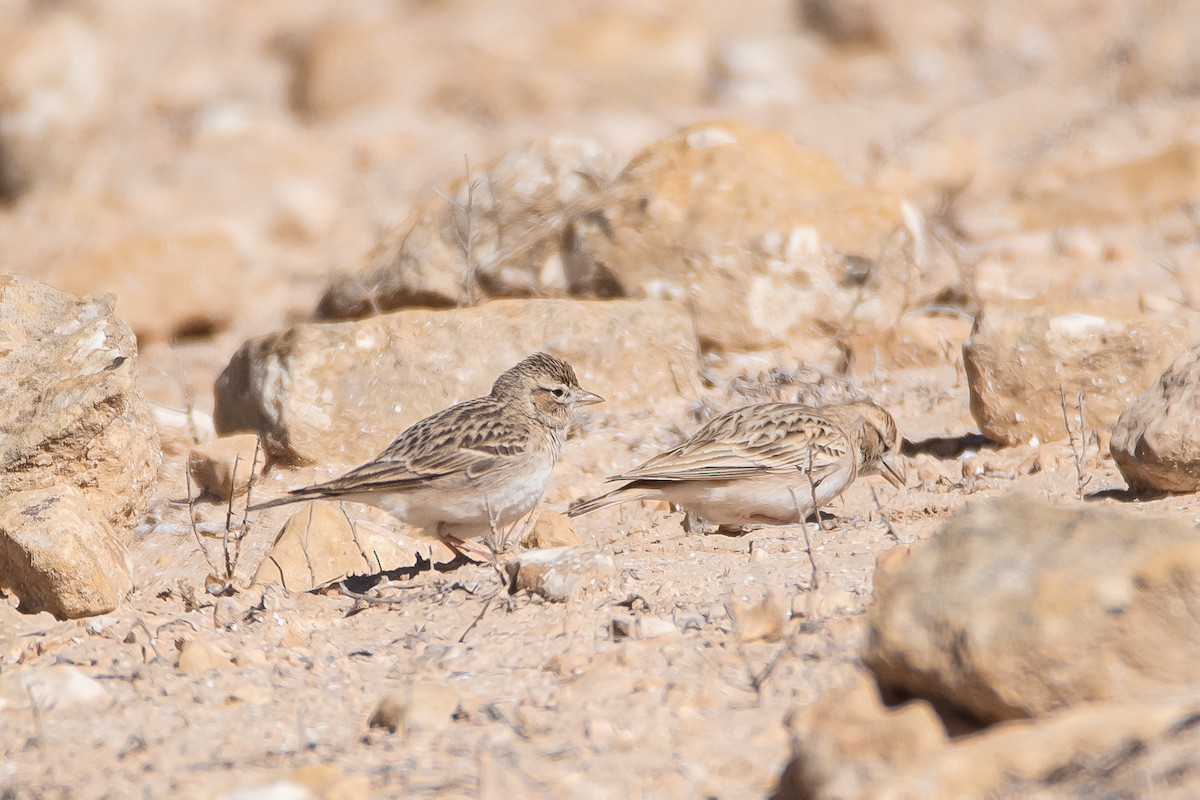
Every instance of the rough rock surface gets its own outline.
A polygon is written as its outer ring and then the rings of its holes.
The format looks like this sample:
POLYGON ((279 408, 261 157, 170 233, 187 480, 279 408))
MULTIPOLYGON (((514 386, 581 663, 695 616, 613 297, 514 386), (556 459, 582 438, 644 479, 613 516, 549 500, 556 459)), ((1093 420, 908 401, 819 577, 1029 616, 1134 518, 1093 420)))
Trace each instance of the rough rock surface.
POLYGON ((454 561, 454 555, 440 543, 416 540, 386 529, 368 520, 351 522, 341 510, 330 503, 313 502, 301 505, 284 526, 270 551, 261 563, 253 579, 254 584, 280 583, 289 591, 307 591, 353 575, 362 575, 411 566, 421 557, 436 563, 454 561))
POLYGON ((1115 462, 1131 489, 1179 492, 1193 492, 1200 489, 1200 392, 1200 350, 1193 350, 1178 358, 1163 374, 1159 380, 1122 413, 1113 429, 1109 450, 1115 462))
POLYGON ((249 486, 252 474, 256 476, 261 473, 266 457, 260 450, 256 434, 238 434, 232 436, 220 437, 193 447, 188 454, 188 469, 197 494, 207 495, 209 498, 224 502, 233 497, 245 494, 249 486))
POLYGON ((520 544, 524 547, 536 549, 577 546, 583 543, 579 536, 574 530, 569 517, 559 512, 545 508, 520 544))
POLYGON ((1032 788, 1045 781, 1061 786, 1055 797, 1096 796, 1085 792, 1076 794, 1061 784, 1087 785, 1097 783, 1120 796, 1141 796, 1147 772, 1118 787, 1111 777, 1114 764, 1121 764, 1132 753, 1155 753, 1167 747, 1174 736, 1191 725, 1200 703, 1194 692, 1119 703, 1091 703, 1050 714, 1042 719, 1005 722, 972 736, 949 741, 936 716, 927 704, 918 700, 894 709, 884 707, 870 683, 862 681, 846 691, 832 692, 811 705, 792 712, 787 721, 794 753, 781 777, 776 796, 781 800, 851 800, 868 797, 883 800, 954 800, 958 798, 1049 796, 1033 793, 1032 788))
POLYGON ((1078 436, 1078 391, 1084 390, 1085 423, 1088 430, 1109 429, 1129 403, 1151 384, 1172 360, 1188 348, 1185 331, 1154 321, 1107 301, 1012 301, 983 308, 963 349, 973 415, 985 435, 994 441, 1010 445, 1029 443, 1034 437, 1043 442, 1069 438, 1062 413, 1062 392, 1066 398, 1072 428, 1078 436))
POLYGON ((448 310, 409 310, 353 322, 301 325, 245 343, 216 382, 215 422, 219 432, 257 431, 272 459, 356 464, 377 454, 409 425, 456 402, 486 394, 497 376, 531 353, 542 349, 564 358, 574 366, 582 386, 605 397, 612 404, 649 395, 687 397, 694 393, 697 356, 687 315, 676 305, 654 301, 588 302, 549 300, 500 300, 472 308, 448 310))
POLYGON ((136 343, 128 327, 112 313, 111 297, 78 299, 24 277, 0 274, 0 382, 6 391, 0 406, 0 495, 27 489, 69 485, 81 488, 94 512, 121 527, 145 506, 161 461, 156 424, 136 382, 136 343))
POLYGON ((73 261, 55 282, 60 289, 80 295, 103 291, 116 293, 116 314, 131 327, 141 342, 210 334, 229 325, 240 311, 243 293, 229 290, 243 279, 245 272, 240 252, 232 235, 222 230, 206 230, 170 236, 154 235, 131 236, 103 249, 84 255, 73 261))
POLYGON ((22 31, 0 33, 0 138, 0 200, 11 199, 33 186, 61 180, 71 175, 89 134, 101 125, 110 100, 110 73, 107 49, 83 15, 64 12, 43 15, 22 31))
POLYGON ((0 581, 20 598, 22 611, 33 613, 47 611, 60 618, 72 619, 112 612, 132 589, 131 568, 125 546, 108 522, 96 517, 82 493, 70 486, 15 492, 0 498, 0 581))
POLYGON ((523 552, 506 565, 513 587, 519 591, 526 591, 552 601, 562 602, 577 598, 587 591, 605 591, 612 589, 617 578, 616 564, 612 555, 598 552, 593 548, 579 547, 558 547, 523 552))
POLYGON ((656 297, 677 301, 693 312, 701 345, 726 350, 748 350, 790 345, 817 361, 828 360, 837 335, 864 327, 879 331, 898 319, 909 304, 920 303, 943 289, 952 276, 931 268, 922 255, 922 224, 897 196, 852 185, 824 155, 796 146, 786 135, 728 121, 692 125, 648 147, 632 160, 605 195, 603 210, 576 221, 569 233, 573 238, 565 265, 571 292, 584 295, 656 297))
POLYGON ((471 305, 493 297, 562 296, 567 293, 561 251, 564 228, 573 217, 596 205, 596 195, 615 173, 615 158, 598 144, 586 139, 557 138, 532 142, 503 155, 492 164, 462 180, 447 196, 436 195, 408 227, 384 238, 352 273, 334 280, 320 302, 316 315, 328 319, 358 318, 406 307, 450 307, 471 305))
POLYGON ((1200 529, 1176 519, 1146 520, 1126 513, 1082 507, 1057 507, 1019 493, 974 504, 953 518, 934 539, 882 559, 875 574, 875 602, 868 613, 869 639, 864 658, 881 685, 987 722, 1041 715, 1077 702, 1125 699, 1176 690, 1200 679, 1200 597, 1200 529))

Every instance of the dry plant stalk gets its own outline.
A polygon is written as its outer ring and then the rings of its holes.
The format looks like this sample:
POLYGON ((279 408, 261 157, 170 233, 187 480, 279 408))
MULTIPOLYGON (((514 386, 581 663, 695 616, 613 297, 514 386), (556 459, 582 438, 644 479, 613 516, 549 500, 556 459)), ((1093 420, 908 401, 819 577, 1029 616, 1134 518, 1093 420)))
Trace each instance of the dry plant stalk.
POLYGON ((233 502, 236 491, 238 468, 241 462, 240 457, 235 454, 231 477, 231 490, 227 504, 222 536, 223 563, 217 564, 204 545, 195 516, 195 498, 189 470, 185 470, 185 480, 189 520, 190 526, 198 548, 208 564, 212 575, 222 583, 221 593, 232 592, 234 576, 240 560, 241 545, 249 529, 248 517, 255 477, 255 471, 261 451, 260 443, 256 440, 245 498, 245 505, 240 523, 234 524, 233 502))
POLYGON ((1083 499, 1086 487, 1090 482, 1092 476, 1087 474, 1086 463, 1088 436, 1085 420, 1085 394, 1083 388, 1079 388, 1077 397, 1078 415, 1078 438, 1072 426, 1066 400, 1065 389, 1060 383, 1060 405, 1062 413, 1064 426, 1068 434, 1070 446, 1075 466, 1077 485, 1077 495, 1079 499, 1083 499))

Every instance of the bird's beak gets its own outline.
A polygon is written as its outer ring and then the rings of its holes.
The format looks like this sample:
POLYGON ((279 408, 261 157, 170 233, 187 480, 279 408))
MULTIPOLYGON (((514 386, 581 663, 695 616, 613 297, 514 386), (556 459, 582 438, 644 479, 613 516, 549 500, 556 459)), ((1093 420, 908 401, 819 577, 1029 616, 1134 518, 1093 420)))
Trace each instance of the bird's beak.
POLYGON ((880 473, 882 477, 898 489, 904 488, 905 484, 905 475, 902 465, 890 455, 881 458, 881 469, 880 473))
POLYGON ((594 393, 579 388, 575 393, 574 398, 575 403, 579 405, 590 405, 605 402, 604 398, 594 393))

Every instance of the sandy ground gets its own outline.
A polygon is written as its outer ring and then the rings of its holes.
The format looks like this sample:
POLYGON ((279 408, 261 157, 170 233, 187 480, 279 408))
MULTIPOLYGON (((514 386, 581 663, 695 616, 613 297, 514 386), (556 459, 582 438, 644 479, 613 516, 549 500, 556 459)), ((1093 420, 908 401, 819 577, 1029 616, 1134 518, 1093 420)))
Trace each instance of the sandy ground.
MULTIPOLYGON (((862 2, 896 42, 839 49, 797 21, 799 3, 667 4, 654 12, 620 9, 648 38, 624 57, 583 48, 576 62, 545 44, 566 29, 607 17, 596 3, 542 13, 537 4, 375 3, 193 7, 111 2, 99 10, 57 3, 91 29, 114 74, 110 118, 74 180, 49 181, 0 209, 0 264, 53 283, 77 255, 127 233, 217 222, 235 227, 248 265, 232 296, 252 299, 227 327, 187 340, 142 342, 143 389, 152 403, 212 413, 212 384, 243 340, 310 315, 329 274, 349 268, 384 229, 462 172, 463 156, 479 164, 533 134, 565 131, 597 137, 623 159, 682 124, 723 115, 779 128, 831 156, 853 179, 908 193, 941 234, 958 231, 953 250, 973 296, 950 299, 965 314, 990 293, 1168 298, 1168 318, 1192 326, 1187 290, 1196 248, 1177 204, 1141 213, 1142 187, 1127 188, 1133 210, 1030 230, 1014 222, 1030 201, 1095 169, 1154 154, 1185 132, 1198 115, 1190 94, 1154 82, 1177 64, 1146 61, 1144 87, 1113 54, 1127 9, 1110 4, 1091 17, 1080 8, 980 4, 975 17, 942 3, 917 3, 909 20, 862 2), (438 75, 445 95, 436 112, 402 105, 398 89, 351 112, 306 115, 286 102, 292 36, 408 15, 423 46, 410 50, 414 76, 438 75), (313 201, 291 212, 301 227, 278 232, 280 190, 313 201), (463 55, 528 52, 500 73, 463 55), (490 87, 493 108, 453 80, 490 87), (556 80, 580 89, 563 105, 556 80), (771 82, 787 64, 803 78, 771 82), (1075 40, 1087 57, 1060 49, 1075 40)), ((395 603, 365 605, 336 591, 291 595, 247 586, 288 512, 251 515, 231 596, 215 597, 203 588, 209 568, 188 524, 185 453, 168 452, 151 507, 132 542, 136 590, 119 612, 83 622, 34 622, 7 654, 0 674, 73 664, 103 683, 108 698, 72 708, 7 709, 0 727, 0 798, 197 797, 269 797, 267 785, 290 780, 323 797, 760 797, 769 794, 790 751, 783 721, 788 710, 855 676, 876 559, 891 548, 933 535, 941 521, 972 497, 1019 488, 1052 498, 1079 497, 1076 461, 1065 442, 999 450, 979 441, 958 352, 942 363, 911 368, 885 364, 847 378, 893 411, 907 440, 909 488, 898 492, 878 478, 858 483, 831 507, 824 526, 768 528, 735 537, 688 535, 678 514, 650 504, 608 510, 575 521, 580 537, 615 554, 621 575, 613 592, 588 592, 562 605, 507 591, 491 566, 415 570, 384 594, 395 603), (411 685, 429 719, 395 734, 367 726, 379 697, 411 685), (753 607, 769 597, 788 617, 779 639, 744 642, 731 609, 753 607), (176 669, 183 641, 211 642, 232 660, 208 672, 176 669), (630 617, 671 620, 645 639, 630 617)), ((627 406, 595 410, 585 432, 571 439, 546 497, 556 510, 696 427, 685 406, 627 406)), ((1200 502, 1189 496, 1128 504, 1113 463, 1092 440, 1084 467, 1091 501, 1197 520, 1200 502)), ((255 490, 265 498, 351 465, 269 472, 255 490)), ((1153 53, 1162 15, 1140 6, 1134 53, 1153 53)), ((724 382, 743 369, 739 361, 713 358, 724 382)), ((199 521, 221 522, 225 507, 200 503, 199 521)), ((3 12, 24 25, 33 5, 3 12)))

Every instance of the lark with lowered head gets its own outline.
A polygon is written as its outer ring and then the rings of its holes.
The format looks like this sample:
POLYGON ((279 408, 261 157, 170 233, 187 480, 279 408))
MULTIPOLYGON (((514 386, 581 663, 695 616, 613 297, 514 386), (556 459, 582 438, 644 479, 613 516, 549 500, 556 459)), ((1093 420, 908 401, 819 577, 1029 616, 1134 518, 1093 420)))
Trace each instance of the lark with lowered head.
POLYGON ((615 504, 645 500, 665 500, 683 507, 713 525, 732 528, 801 523, 817 508, 841 494, 859 477, 878 474, 899 488, 905 480, 897 459, 902 439, 889 412, 872 402, 863 401, 819 407, 780 402, 751 405, 726 412, 710 421, 682 444, 608 480, 627 482, 613 491, 574 506, 568 514, 576 516, 615 504))
POLYGON ((580 387, 573 368, 565 360, 543 353, 535 353, 500 375, 488 395, 460 403, 413 424, 372 460, 331 481, 295 490, 282 497, 252 506, 252 510, 310 500, 351 501, 381 508, 398 520, 440 540, 459 553, 478 560, 490 554, 474 539, 508 529, 535 509, 541 499, 577 408, 604 401, 601 397, 580 387))

